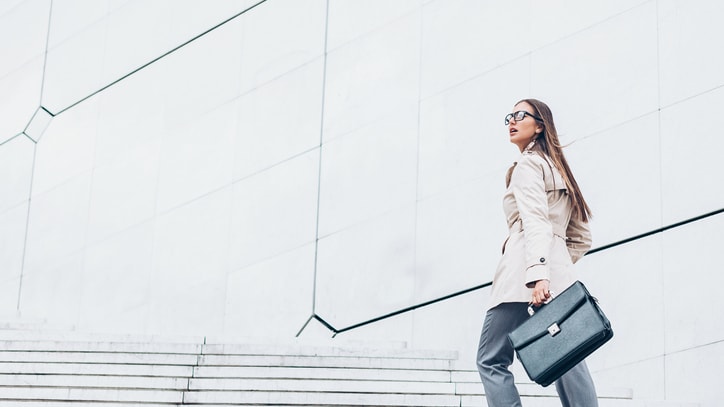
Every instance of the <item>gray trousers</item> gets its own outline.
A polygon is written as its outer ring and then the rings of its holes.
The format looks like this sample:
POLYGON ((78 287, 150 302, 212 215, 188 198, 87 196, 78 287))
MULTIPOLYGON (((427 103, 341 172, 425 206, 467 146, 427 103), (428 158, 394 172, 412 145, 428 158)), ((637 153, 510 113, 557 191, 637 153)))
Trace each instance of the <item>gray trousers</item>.
MULTIPOLYGON (((529 317, 527 311, 528 303, 503 303, 488 311, 482 329, 477 356, 477 366, 485 391, 488 407, 521 407, 521 399, 514 382, 514 377, 508 368, 513 362, 514 350, 506 335, 513 330, 529 317)), ((585 362, 581 362, 554 383, 563 407, 597 407, 598 403, 595 388, 591 377, 585 362)))

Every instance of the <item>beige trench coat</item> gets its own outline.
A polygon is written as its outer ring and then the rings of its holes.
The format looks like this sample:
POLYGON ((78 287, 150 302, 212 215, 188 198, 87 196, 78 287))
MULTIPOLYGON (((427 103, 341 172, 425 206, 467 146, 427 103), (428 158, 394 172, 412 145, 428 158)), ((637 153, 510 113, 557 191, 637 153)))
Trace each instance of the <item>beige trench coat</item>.
POLYGON ((536 152, 525 150, 517 162, 512 174, 510 183, 503 197, 503 206, 509 229, 509 235, 503 246, 503 255, 499 263, 494 277, 489 308, 508 302, 530 302, 532 298, 532 287, 537 280, 546 279, 550 280, 550 289, 554 294, 559 293, 576 281, 572 266, 591 248, 591 236, 588 224, 571 218, 571 202, 564 182, 559 172, 549 159, 543 157, 536 152))

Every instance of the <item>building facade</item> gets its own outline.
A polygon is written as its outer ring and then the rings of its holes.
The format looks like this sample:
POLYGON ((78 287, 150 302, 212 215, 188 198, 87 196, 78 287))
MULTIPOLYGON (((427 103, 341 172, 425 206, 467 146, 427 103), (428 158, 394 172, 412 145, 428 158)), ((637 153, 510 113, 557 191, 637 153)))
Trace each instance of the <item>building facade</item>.
POLYGON ((654 231, 658 232, 587 255, 578 265, 580 277, 598 298, 614 325, 615 338, 589 360, 598 383, 633 388, 637 398, 694 401, 715 407, 718 367, 724 365, 724 331, 718 309, 724 276, 718 257, 724 241, 724 161, 718 155, 724 142, 717 128, 724 95, 723 4, 712 0, 666 0, 589 2, 520 0, 511 3, 482 0, 374 0, 98 1, 5 0, 0 8, 0 315, 8 321, 32 321, 84 331, 180 335, 214 335, 258 339, 328 338, 337 330, 336 340, 403 342, 414 348, 458 349, 462 365, 472 365, 489 289, 483 288, 354 329, 344 328, 490 282, 507 232, 501 208, 505 172, 519 153, 508 141, 503 118, 520 98, 535 97, 550 104, 571 166, 593 210, 594 249, 654 231))

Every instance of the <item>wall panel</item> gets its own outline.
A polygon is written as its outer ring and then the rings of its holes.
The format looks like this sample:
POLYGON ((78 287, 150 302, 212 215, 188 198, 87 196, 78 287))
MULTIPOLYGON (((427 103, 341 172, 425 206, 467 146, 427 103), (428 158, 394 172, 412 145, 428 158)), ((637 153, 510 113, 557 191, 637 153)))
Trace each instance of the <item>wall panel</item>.
POLYGON ((611 322, 615 336, 591 358, 590 367, 595 371, 626 367, 627 364, 664 356, 667 344, 665 335, 667 327, 665 314, 667 298, 664 293, 663 272, 662 235, 655 235, 646 239, 633 242, 609 250, 588 255, 577 263, 578 279, 582 281, 599 301, 601 307, 611 322))
POLYGON ((233 271, 228 274, 224 320, 224 331, 226 335, 237 337, 261 337, 282 339, 294 337, 311 313, 313 300, 315 245, 309 244, 270 259, 233 271))
MULTIPOLYGON (((482 176, 506 171, 519 154, 518 148, 510 143, 507 128, 504 124, 504 118, 518 100, 527 97, 530 87, 530 60, 526 56, 420 102, 420 152, 418 176, 418 196, 424 198, 477 180, 482 176)), ((502 198, 505 180, 501 177, 499 188, 491 192, 502 198)))
POLYGON ((318 248, 316 306, 317 313, 334 326, 338 328, 349 326, 405 307, 414 302, 414 283, 416 276, 414 265, 414 248, 415 214, 412 206, 406 206, 386 213, 374 219, 359 224, 320 239, 318 248))
POLYGON ((134 333, 143 333, 147 327, 147 313, 150 300, 150 285, 153 266, 154 242, 154 221, 149 221, 127 229, 97 243, 88 246, 85 251, 84 264, 84 277, 82 283, 81 313, 79 319, 79 325, 82 329, 103 332, 134 333))
POLYGON ((29 208, 27 238, 25 250, 24 269, 25 274, 35 274, 57 267, 58 263, 64 261, 70 256, 77 256, 86 244, 90 200, 91 180, 91 172, 86 172, 77 176, 47 192, 33 196, 29 208))
POLYGON ((724 56, 720 53, 711 51, 722 46, 722 38, 719 34, 719 20, 724 12, 724 4, 714 1, 699 0, 685 3, 673 0, 661 0, 657 2, 658 8, 659 46, 661 101, 662 106, 668 106, 692 96, 720 87, 724 84, 724 56))
POLYGON ((578 140, 565 149, 564 152, 580 187, 593 213, 591 224, 595 248, 652 230, 662 226, 662 183, 661 144, 659 132, 659 113, 652 113, 600 133, 578 140))
POLYGON ((724 143, 718 133, 712 130, 711 124, 705 119, 694 119, 709 117, 718 114, 720 98, 724 95, 724 87, 661 110, 661 143, 662 179, 662 203, 664 223, 672 223, 715 210, 724 208, 724 162, 718 158, 718 151, 724 143))
POLYGON ((320 145, 323 95, 324 69, 324 62, 321 57, 309 62, 241 96, 237 102, 237 113, 238 123, 233 140, 234 163, 233 168, 233 180, 239 180, 315 148, 320 145))
POLYGON ((557 129, 564 143, 598 132, 656 110, 658 106, 657 35, 656 3, 650 2, 644 4, 532 53, 532 94, 554 106, 557 117, 557 129))
POLYGON ((25 130, 40 103, 43 71, 43 59, 41 55, 27 62, 21 67, 0 77, 0 93, 13 96, 0 99, 0 143, 3 143, 25 130))
POLYGON ((416 108, 406 108, 394 112, 374 123, 337 138, 324 144, 322 150, 322 163, 320 185, 320 204, 319 236, 323 237, 403 206, 411 206, 415 201, 416 190, 415 177, 417 169, 417 141, 418 113, 416 108))
POLYGON ((666 356, 666 398, 670 400, 697 400, 702 407, 715 407, 722 403, 718 386, 720 382, 717 372, 724 363, 724 351, 722 342, 718 342, 702 347, 690 349, 686 351, 666 356))
POLYGON ((724 326, 710 322, 720 319, 719 305, 720 295, 719 287, 724 283, 724 276, 719 270, 719 256, 724 238, 724 215, 719 215, 702 221, 691 223, 664 234, 663 240, 664 304, 666 323, 666 345, 667 353, 677 352, 710 344, 721 340, 724 336, 724 326))
POLYGON ((314 241, 316 235, 317 199, 317 191, 319 172, 319 151, 315 150, 233 184, 231 227, 230 265, 231 269, 238 269, 280 254, 314 241))
POLYGON ((19 136, 0 146, 0 214, 14 207, 23 202, 27 202, 30 196, 31 185, 33 174, 33 164, 35 149, 35 144, 28 138, 24 136, 19 136))
POLYGON ((530 1, 526 0, 503 3, 471 0, 433 1, 423 6, 421 72, 421 96, 425 98, 528 54, 533 48, 532 16, 529 9, 530 1))
POLYGON ((420 41, 419 13, 414 13, 409 15, 329 52, 327 59, 325 91, 324 134, 324 142, 378 120, 386 115, 417 102, 419 98, 420 49, 418 45, 420 41))

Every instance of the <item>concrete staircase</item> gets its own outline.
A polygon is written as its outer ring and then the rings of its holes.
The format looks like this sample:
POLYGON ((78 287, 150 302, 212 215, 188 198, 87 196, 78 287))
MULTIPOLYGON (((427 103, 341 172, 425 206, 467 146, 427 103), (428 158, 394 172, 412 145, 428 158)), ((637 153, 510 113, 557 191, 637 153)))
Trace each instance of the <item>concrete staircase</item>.
MULTIPOLYGON (((457 356, 455 352, 412 350, 401 348, 312 346, 299 344, 283 345, 265 345, 206 343, 202 338, 161 339, 156 337, 92 335, 69 333, 14 331, 0 331, 0 406, 29 407, 120 407, 137 406, 148 407, 196 405, 201 406, 437 406, 486 406, 476 371, 455 369, 457 356)), ((632 400, 631 391, 624 389, 600 389, 601 407, 685 407, 683 403, 647 403, 632 400)), ((519 387, 526 407, 560 406, 553 387, 545 388, 523 382, 519 387)))

